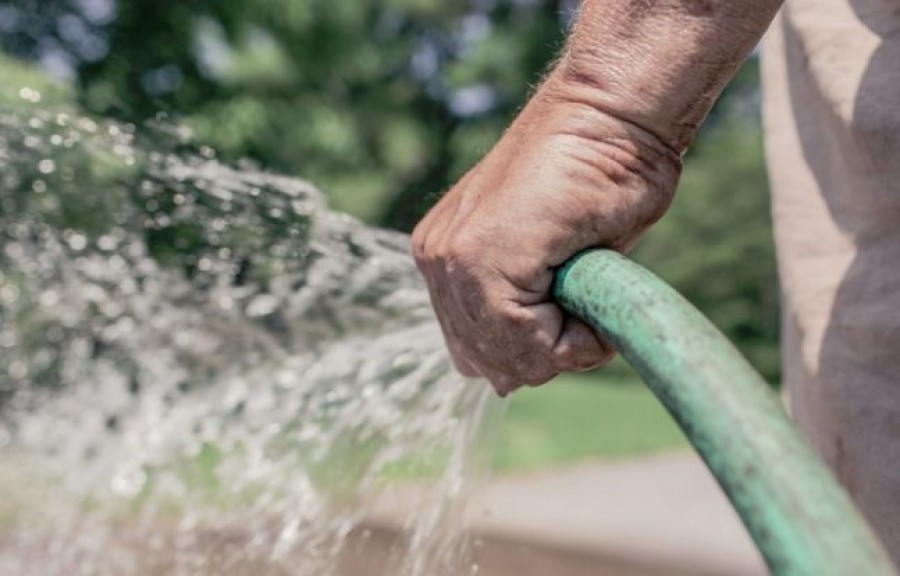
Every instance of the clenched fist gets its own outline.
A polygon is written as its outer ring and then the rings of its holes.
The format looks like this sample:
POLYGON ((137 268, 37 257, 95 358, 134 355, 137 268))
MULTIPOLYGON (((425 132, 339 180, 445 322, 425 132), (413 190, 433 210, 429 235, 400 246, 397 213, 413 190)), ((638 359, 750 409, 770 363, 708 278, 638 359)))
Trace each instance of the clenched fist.
POLYGON ((560 74, 554 74, 544 83, 495 147, 441 199, 413 232, 413 252, 419 268, 425 278, 454 363, 462 374, 487 378, 501 396, 523 385, 540 385, 561 372, 589 369, 610 360, 614 349, 580 320, 565 313, 552 299, 550 291, 556 269, 577 252, 593 246, 626 251, 667 208, 673 196, 681 166, 679 153, 648 131, 627 120, 617 118, 579 97, 578 86, 570 86, 560 74))

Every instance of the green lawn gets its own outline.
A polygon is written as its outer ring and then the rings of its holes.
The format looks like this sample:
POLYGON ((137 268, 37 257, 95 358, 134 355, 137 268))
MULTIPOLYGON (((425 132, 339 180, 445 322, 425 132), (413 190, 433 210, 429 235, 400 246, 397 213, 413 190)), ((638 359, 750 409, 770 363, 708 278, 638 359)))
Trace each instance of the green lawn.
POLYGON ((652 394, 622 362, 618 361, 615 365, 593 373, 565 375, 540 388, 523 390, 514 394, 506 416, 500 426, 501 432, 494 466, 500 470, 532 469, 592 458, 613 458, 633 456, 687 446, 687 441, 675 424, 652 394))

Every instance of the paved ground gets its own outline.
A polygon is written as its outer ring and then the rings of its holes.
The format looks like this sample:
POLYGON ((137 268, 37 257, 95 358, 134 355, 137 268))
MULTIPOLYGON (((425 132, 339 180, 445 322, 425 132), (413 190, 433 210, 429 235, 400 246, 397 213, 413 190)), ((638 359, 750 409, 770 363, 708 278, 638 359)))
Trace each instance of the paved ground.
MULTIPOLYGON (((751 576, 766 573, 763 563, 728 502, 700 460, 694 454, 683 452, 625 461, 588 463, 564 469, 494 478, 477 493, 471 510, 473 530, 485 537, 488 547, 492 541, 530 545, 545 552, 581 558, 580 565, 589 564, 592 557, 600 563, 639 567, 630 572, 624 569, 619 573, 751 576)), ((395 499, 404 497, 394 493, 379 505, 373 517, 378 524, 390 524, 391 518, 403 506, 395 499)), ((561 571, 554 570, 554 576, 565 576, 561 571)), ((587 573, 572 569, 571 574, 587 573)))

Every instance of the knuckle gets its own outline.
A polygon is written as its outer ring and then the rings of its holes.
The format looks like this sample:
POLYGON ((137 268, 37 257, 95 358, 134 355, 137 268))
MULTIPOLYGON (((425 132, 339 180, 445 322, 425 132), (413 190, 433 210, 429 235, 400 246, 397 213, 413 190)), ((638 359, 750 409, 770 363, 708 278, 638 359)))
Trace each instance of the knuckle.
POLYGON ((510 329, 519 332, 528 332, 530 337, 530 332, 535 326, 535 321, 526 315, 519 313, 515 313, 515 311, 506 311, 506 321, 510 329))
POLYGON ((468 256, 477 250, 476 242, 471 238, 470 234, 463 232, 455 233, 448 244, 447 249, 448 255, 459 258, 468 256))
POLYGON ((413 256, 416 262, 420 267, 428 265, 443 267, 449 274, 472 266, 476 257, 469 241, 458 236, 447 240, 436 242, 427 238, 425 234, 414 233, 411 244, 413 256))
POLYGON ((414 230, 411 239, 411 248, 413 257, 416 263, 420 268, 429 262, 426 239, 426 233, 419 227, 414 230))
POLYGON ((478 251, 473 242, 463 235, 455 235, 441 251, 439 260, 449 273, 453 273, 473 268, 477 265, 478 251))

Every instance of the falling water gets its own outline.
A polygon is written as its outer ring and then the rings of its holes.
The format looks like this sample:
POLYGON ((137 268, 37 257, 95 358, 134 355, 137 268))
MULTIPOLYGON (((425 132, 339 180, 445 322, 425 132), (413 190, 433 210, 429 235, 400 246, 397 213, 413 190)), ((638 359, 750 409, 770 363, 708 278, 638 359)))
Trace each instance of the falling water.
POLYGON ((431 496, 410 514, 382 553, 388 575, 435 576, 473 573, 458 524, 459 507, 472 476, 473 446, 492 407, 482 384, 462 381, 451 370, 424 290, 409 257, 405 235, 366 228, 349 217, 328 211, 319 192, 310 184, 243 166, 239 170, 218 162, 212 149, 194 147, 183 132, 159 121, 140 127, 38 108, 34 90, 22 88, 22 106, 0 112, 0 484, 0 575, 288 574, 303 576, 378 574, 369 540, 382 538, 367 522, 367 508, 379 490, 411 478, 430 478, 431 496))

